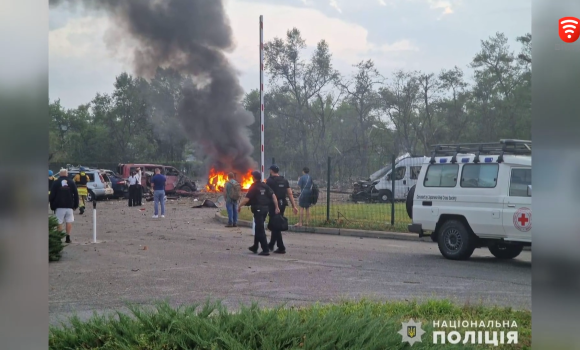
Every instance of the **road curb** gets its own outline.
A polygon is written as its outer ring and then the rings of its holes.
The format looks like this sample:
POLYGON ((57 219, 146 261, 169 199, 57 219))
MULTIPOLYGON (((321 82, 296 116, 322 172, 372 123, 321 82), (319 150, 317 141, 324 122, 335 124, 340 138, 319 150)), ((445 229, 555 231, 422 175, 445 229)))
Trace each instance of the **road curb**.
MULTIPOLYGON (((432 242, 430 238, 428 237, 419 238, 417 234, 393 232, 359 230, 321 227, 299 227, 289 226, 289 232, 333 235, 337 235, 351 237, 370 238, 387 239, 398 240, 415 241, 432 242)), ((215 220, 226 225, 228 221, 228 218, 221 215, 218 211, 215 215, 215 220)), ((252 227, 252 221, 238 220, 238 226, 243 227, 252 227)))

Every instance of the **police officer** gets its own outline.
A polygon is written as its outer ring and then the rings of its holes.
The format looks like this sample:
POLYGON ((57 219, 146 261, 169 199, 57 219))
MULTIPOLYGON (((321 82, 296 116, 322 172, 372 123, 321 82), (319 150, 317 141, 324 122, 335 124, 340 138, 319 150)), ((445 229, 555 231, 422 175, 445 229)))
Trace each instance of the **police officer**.
POLYGON ((260 244, 262 248, 262 252, 258 255, 270 256, 267 238, 265 232, 264 222, 269 211, 270 205, 274 206, 274 211, 277 215, 280 211, 276 196, 270 187, 261 181, 261 173, 255 170, 252 174, 254 182, 251 186, 245 198, 243 199, 238 208, 239 213, 241 210, 242 206, 250 205, 252 213, 254 214, 255 230, 254 245, 248 248, 254 253, 257 253, 260 244))
MULTIPOLYGON (((88 195, 88 191, 87 184, 90 180, 88 176, 85 171, 87 170, 83 167, 80 167, 79 174, 75 175, 73 180, 77 188, 80 201, 79 214, 82 215, 85 210, 85 205, 86 199, 88 195)), ((97 199, 92 199, 95 200, 97 199)))
MULTIPOLYGON (((277 198, 279 210, 281 215, 284 215, 285 210, 288 205, 287 197, 290 199, 295 216, 298 213, 293 194, 288 181, 283 176, 279 175, 279 167, 273 164, 270 168, 270 176, 267 180, 266 183, 274 192, 277 198)), ((283 254, 287 252, 282 239, 282 231, 272 230, 269 246, 270 251, 274 250, 274 247, 277 243, 277 248, 273 253, 283 254)), ((276 214, 274 211, 275 207, 271 204, 269 214, 271 219, 276 214)))

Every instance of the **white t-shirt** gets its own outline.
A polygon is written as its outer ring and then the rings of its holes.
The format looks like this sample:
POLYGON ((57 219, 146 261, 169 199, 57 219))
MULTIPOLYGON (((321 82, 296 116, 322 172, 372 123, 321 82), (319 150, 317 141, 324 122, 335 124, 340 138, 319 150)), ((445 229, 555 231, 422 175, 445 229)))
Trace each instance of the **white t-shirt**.
POLYGON ((138 178, 135 174, 135 176, 130 176, 128 180, 129 180, 129 185, 134 185, 138 183, 138 178))

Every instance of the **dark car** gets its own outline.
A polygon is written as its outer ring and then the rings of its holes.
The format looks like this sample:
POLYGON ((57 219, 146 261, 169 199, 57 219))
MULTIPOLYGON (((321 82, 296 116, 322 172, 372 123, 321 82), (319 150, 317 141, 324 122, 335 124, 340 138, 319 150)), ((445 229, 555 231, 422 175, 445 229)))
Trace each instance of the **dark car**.
POLYGON ((112 187, 114 191, 114 198, 128 198, 128 185, 126 181, 122 177, 122 176, 110 170, 106 169, 99 169, 103 172, 106 173, 112 183, 112 187))

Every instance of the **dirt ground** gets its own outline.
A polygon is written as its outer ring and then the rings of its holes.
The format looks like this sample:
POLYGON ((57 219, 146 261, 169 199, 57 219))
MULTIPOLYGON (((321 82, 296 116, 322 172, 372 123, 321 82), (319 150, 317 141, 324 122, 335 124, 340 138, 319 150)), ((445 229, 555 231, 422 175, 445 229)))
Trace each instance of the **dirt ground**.
POLYGON ((72 237, 73 243, 65 247, 61 261, 49 264, 49 313, 51 325, 74 314, 86 319, 95 311, 125 310, 126 302, 150 305, 157 300, 168 300, 173 306, 202 302, 209 298, 220 299, 231 309, 256 301, 265 306, 307 304, 365 297, 392 300, 434 298, 448 298, 462 302, 479 302, 529 308, 531 304, 531 252, 525 252, 513 261, 498 261, 486 250, 477 250, 471 260, 460 264, 442 258, 435 244, 431 242, 397 241, 301 233, 284 233, 284 239, 288 254, 263 257, 253 254, 246 249, 254 242, 250 228, 226 228, 214 220, 216 208, 192 209, 202 201, 183 199, 167 202, 166 219, 153 219, 153 202, 145 202, 143 208, 127 207, 127 201, 99 201, 97 207, 97 244, 92 243, 92 209, 81 215, 76 214, 72 237))

